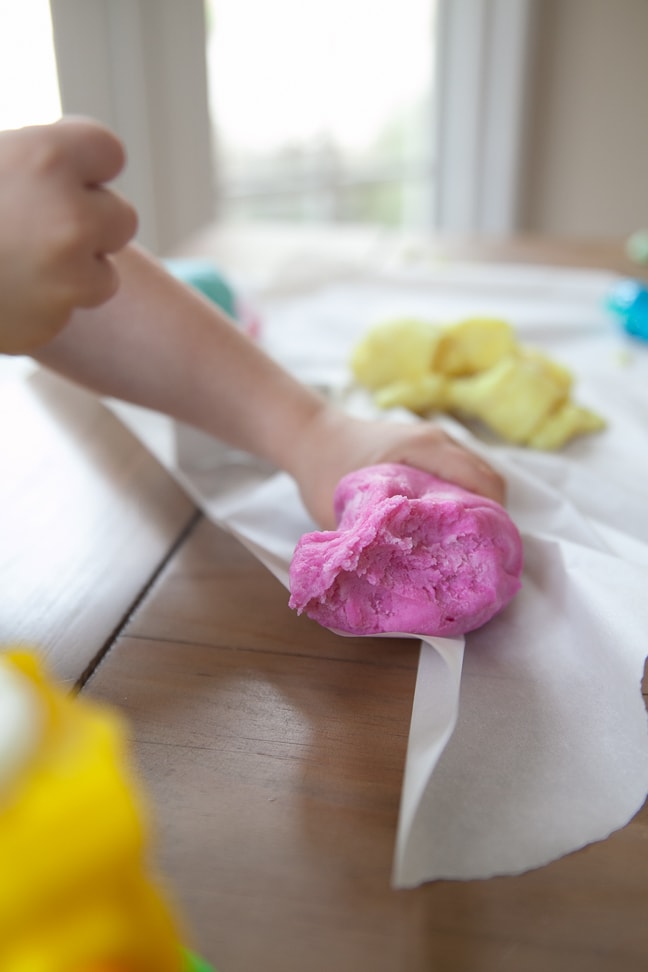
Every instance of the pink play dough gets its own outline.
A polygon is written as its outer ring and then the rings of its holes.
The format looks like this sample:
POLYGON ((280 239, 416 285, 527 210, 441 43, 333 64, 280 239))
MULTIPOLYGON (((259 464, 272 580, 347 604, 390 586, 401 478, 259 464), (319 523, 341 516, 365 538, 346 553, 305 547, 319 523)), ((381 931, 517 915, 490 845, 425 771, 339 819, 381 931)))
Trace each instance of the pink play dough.
POLYGON ((523 558, 522 543, 517 528, 501 505, 414 468, 396 464, 386 464, 360 469, 344 477, 337 486, 334 501, 338 530, 304 534, 297 545, 290 566, 290 606, 326 627, 357 635, 397 632, 453 637, 478 628, 502 609, 519 589, 523 558))

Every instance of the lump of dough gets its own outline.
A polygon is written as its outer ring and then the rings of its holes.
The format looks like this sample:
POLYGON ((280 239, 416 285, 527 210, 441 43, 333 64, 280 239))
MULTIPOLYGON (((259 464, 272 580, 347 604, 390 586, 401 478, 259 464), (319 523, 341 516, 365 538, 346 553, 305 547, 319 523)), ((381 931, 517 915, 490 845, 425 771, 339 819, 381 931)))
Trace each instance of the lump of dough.
POLYGON ((572 376, 568 370, 540 353, 518 345, 511 325, 502 319, 473 317, 443 326, 413 319, 386 322, 369 332, 356 348, 351 362, 356 381, 373 392, 375 403, 381 408, 403 407, 422 416, 437 411, 449 412, 461 417, 478 419, 507 441, 539 449, 558 449, 574 436, 600 430, 606 426, 601 417, 571 401, 572 376))
POLYGON ((500 435, 515 443, 525 443, 546 418, 568 399, 570 380, 566 375, 554 372, 539 355, 509 356, 495 366, 480 374, 467 378, 454 380, 448 391, 448 400, 451 408, 468 416, 478 418, 500 435))
POLYGON ((397 464, 382 464, 353 472, 340 480, 334 497, 338 529, 305 534, 297 545, 290 566, 290 606, 327 627, 354 635, 394 632, 454 637, 479 627, 501 610, 519 589, 523 558, 522 543, 517 528, 500 505, 417 469, 397 464))
POLYGON ((424 376, 432 369, 435 352, 441 333, 441 328, 426 321, 406 319, 400 319, 375 326, 356 347, 351 357, 351 368, 357 381, 366 388, 373 390, 401 381, 415 381, 424 376))
POLYGON ((470 375, 486 370, 508 355, 515 352, 516 344, 513 330, 508 322, 495 318, 468 318, 444 327, 436 352, 434 363, 435 369, 445 375, 455 376, 470 375))
POLYGON ((375 401, 378 406, 386 409, 400 406, 418 414, 424 414, 432 410, 442 410, 446 407, 447 399, 447 380, 444 376, 434 373, 429 373, 416 379, 402 380, 393 382, 377 390, 374 396, 375 401))
POLYGON ((537 352, 520 351, 517 355, 505 358, 495 366, 477 375, 452 381, 446 390, 448 406, 458 414, 480 419, 490 428, 509 441, 539 449, 557 449, 576 435, 601 429, 605 423, 598 415, 572 402, 570 396, 572 377, 566 369, 537 352))
POLYGON ((605 427, 605 421, 595 413, 571 401, 566 401, 555 412, 546 417, 542 424, 532 434, 526 444, 533 448, 544 450, 554 450, 559 448, 575 436, 592 432, 599 431, 605 427))

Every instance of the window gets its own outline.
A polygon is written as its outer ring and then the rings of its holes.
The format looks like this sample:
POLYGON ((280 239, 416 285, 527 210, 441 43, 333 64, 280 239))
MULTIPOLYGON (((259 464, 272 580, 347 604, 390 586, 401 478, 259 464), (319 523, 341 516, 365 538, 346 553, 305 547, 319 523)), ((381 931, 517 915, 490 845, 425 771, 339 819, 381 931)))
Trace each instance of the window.
POLYGON ((47 0, 0 0, 0 130, 53 122, 60 116, 61 110, 49 4, 47 0))
POLYGON ((373 223, 395 226, 429 225, 430 189, 434 166, 432 126, 436 0, 272 0, 206 0, 208 69, 221 218, 373 223))
MULTIPOLYGON (((129 162, 119 184, 140 212, 140 242, 163 255, 215 218, 369 223, 411 229, 503 233, 515 229, 534 0, 186 0, 51 0, 63 110, 84 113, 104 121, 125 140, 129 162), (216 215, 211 203, 214 184, 218 201, 216 215)), ((0 0, 0 9, 25 12, 41 0, 0 0)), ((12 106, 19 83, 13 76, 1 86, 12 106)))

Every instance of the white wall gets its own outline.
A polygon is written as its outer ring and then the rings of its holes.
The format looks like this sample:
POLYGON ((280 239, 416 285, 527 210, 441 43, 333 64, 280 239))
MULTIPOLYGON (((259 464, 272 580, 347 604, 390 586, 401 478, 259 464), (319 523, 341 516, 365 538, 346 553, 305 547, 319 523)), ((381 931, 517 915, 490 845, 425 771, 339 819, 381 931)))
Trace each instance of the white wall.
POLYGON ((528 137, 524 184, 522 228, 533 232, 575 237, 596 236, 624 236, 638 228, 648 228, 648 0, 540 0, 536 9, 535 63, 527 131, 528 137))

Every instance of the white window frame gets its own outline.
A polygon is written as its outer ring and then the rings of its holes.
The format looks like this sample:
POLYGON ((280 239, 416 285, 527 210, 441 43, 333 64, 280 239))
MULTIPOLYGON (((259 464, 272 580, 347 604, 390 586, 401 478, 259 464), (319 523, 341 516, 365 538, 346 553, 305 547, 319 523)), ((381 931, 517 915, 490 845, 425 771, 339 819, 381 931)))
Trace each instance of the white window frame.
POLYGON ((163 256, 190 234, 212 221, 214 213, 214 175, 207 89, 204 7, 202 0, 50 0, 63 114, 84 114, 106 123, 125 141, 129 162, 117 185, 137 205, 140 221, 138 239, 152 251, 163 256))
POLYGON ((436 167, 432 224, 441 231, 498 235, 514 233, 520 222, 520 196, 524 162, 525 120, 530 79, 535 0, 439 0, 438 21, 436 167))
MULTIPOLYGON (((63 112, 88 114, 107 123, 125 140, 130 160, 120 186, 139 209, 141 242, 161 255, 214 218, 214 165, 208 100, 204 0, 50 0, 63 112)), ((518 228, 533 10, 536 0, 438 0, 437 109, 430 229, 458 233, 510 234, 518 228)))

